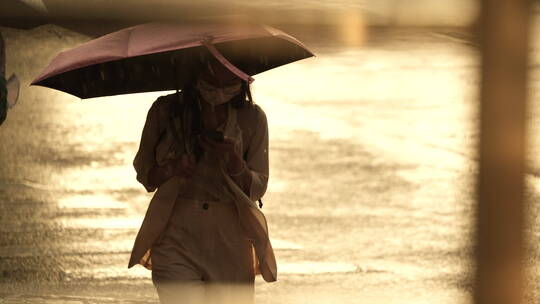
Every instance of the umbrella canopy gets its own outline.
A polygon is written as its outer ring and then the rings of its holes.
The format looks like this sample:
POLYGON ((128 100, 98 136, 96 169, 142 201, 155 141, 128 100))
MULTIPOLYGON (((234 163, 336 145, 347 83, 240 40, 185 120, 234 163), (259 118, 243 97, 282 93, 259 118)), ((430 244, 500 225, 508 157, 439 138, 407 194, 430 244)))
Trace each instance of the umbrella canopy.
POLYGON ((247 74, 254 75, 285 64, 313 56, 311 52, 299 41, 290 35, 269 26, 252 24, 195 24, 149 23, 124 29, 88 42, 78 47, 60 53, 32 83, 66 92, 81 98, 89 98, 122 94, 181 89, 190 77, 190 73, 210 56, 216 56, 216 50, 231 63, 247 74))

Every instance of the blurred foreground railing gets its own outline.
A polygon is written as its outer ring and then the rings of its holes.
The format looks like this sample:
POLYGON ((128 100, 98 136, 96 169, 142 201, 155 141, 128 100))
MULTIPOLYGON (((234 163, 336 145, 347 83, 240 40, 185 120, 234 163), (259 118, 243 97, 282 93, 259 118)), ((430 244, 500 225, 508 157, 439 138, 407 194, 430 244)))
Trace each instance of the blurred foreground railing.
POLYGON ((524 198, 527 136, 526 135, 527 79, 529 40, 530 0, 481 0, 481 7, 479 37, 481 41, 482 63, 480 97, 480 131, 477 220, 476 243, 476 278, 474 294, 476 304, 516 304, 522 301, 525 274, 523 265, 525 249, 524 216, 525 203, 524 198))

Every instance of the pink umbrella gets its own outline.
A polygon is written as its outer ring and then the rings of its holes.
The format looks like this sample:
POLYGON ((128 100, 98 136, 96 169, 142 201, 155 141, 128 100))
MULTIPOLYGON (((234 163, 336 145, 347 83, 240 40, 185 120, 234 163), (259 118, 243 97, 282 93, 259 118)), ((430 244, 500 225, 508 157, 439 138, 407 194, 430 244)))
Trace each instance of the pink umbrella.
POLYGON ((285 33, 269 26, 250 24, 179 24, 149 23, 128 28, 109 34, 58 54, 39 76, 31 84, 38 85, 63 91, 81 98, 87 98, 132 93, 181 89, 189 78, 191 71, 199 66, 209 55, 216 58, 241 78, 250 82, 254 80, 249 76, 295 61, 314 56, 300 41, 285 33))

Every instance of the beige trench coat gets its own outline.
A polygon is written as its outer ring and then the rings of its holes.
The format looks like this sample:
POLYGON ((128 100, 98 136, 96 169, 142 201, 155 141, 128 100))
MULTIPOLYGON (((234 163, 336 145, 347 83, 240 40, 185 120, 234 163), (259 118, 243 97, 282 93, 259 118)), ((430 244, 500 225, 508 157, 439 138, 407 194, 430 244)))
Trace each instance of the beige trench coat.
MULTIPOLYGON (((238 109, 234 109, 242 135, 244 157, 252 177, 249 194, 245 194, 228 175, 221 171, 226 182, 222 187, 222 192, 235 202, 243 230, 252 243, 255 252, 254 261, 255 273, 260 273, 267 282, 277 281, 277 268, 274 253, 269 239, 267 223, 265 217, 255 202, 264 195, 267 187, 269 170, 268 159, 268 129, 266 117, 262 109, 256 105, 238 109)), ((181 102, 181 93, 161 97, 153 103, 148 113, 147 118, 143 131, 139 149, 134 160, 134 166, 137 173, 137 179, 149 193, 157 189, 148 184, 148 174, 151 168, 157 165, 163 165, 170 156, 170 148, 175 142, 173 135, 167 131, 169 124, 169 113, 174 102, 181 102)), ((128 268, 140 264, 151 269, 150 250, 153 244, 164 232, 178 195, 189 186, 189 179, 175 176, 163 183, 157 190, 151 200, 144 219, 136 238, 129 263, 128 268)))

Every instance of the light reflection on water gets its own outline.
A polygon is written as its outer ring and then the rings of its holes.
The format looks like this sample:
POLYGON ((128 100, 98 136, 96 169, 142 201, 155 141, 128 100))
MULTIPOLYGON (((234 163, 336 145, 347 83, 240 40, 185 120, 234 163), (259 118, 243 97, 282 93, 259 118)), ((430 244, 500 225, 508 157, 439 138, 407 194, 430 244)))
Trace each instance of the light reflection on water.
MULTIPOLYGON (((337 273, 351 273, 361 271, 357 265, 344 263, 316 262, 304 262, 300 263, 282 263, 280 266, 280 273, 284 275, 311 275, 337 273)), ((141 266, 137 266, 129 270, 124 267, 114 267, 96 268, 88 269, 71 273, 74 278, 88 277, 105 279, 114 278, 118 279, 123 278, 148 278, 151 272, 141 266)))
POLYGON ((125 217, 117 218, 119 217, 109 218, 81 218, 59 219, 58 223, 65 227, 76 228, 89 228, 112 229, 138 229, 142 223, 142 218, 139 216, 131 218, 125 217))
POLYGON ((392 158, 417 164, 418 157, 449 169, 463 167, 463 156, 471 155, 472 133, 475 112, 474 101, 476 54, 472 49, 461 45, 445 45, 435 39, 432 43, 441 45, 435 49, 426 49, 419 46, 408 47, 404 45, 392 46, 398 48, 408 48, 406 61, 402 52, 375 48, 364 50, 350 50, 303 61, 284 69, 272 70, 258 77, 259 84, 255 84, 258 99, 270 113, 275 113, 276 120, 270 120, 274 126, 290 129, 298 128, 316 131, 324 137, 354 139, 387 154, 392 158))
POLYGON ((302 274, 309 275, 329 273, 345 273, 354 272, 358 271, 359 267, 357 265, 344 263, 318 262, 303 262, 299 263, 284 263, 280 265, 280 273, 285 275, 290 274, 302 274))
POLYGON ((58 199, 58 207, 63 208, 79 209, 80 208, 97 208, 122 209, 126 208, 125 203, 120 202, 109 196, 103 195, 75 195, 58 199))
POLYGON ((87 167, 78 167, 63 174, 58 182, 58 187, 66 190, 79 191, 90 190, 88 191, 123 190, 135 189, 140 190, 141 186, 135 181, 135 174, 130 162, 126 162, 122 161, 124 165, 109 166, 103 165, 87 167))

